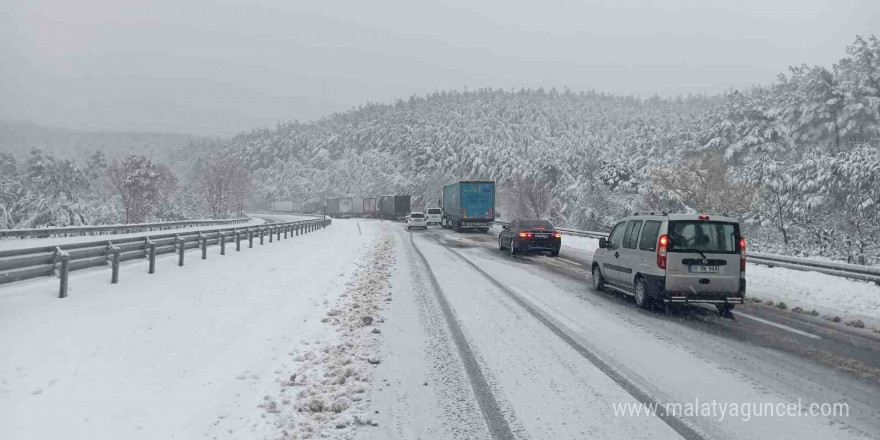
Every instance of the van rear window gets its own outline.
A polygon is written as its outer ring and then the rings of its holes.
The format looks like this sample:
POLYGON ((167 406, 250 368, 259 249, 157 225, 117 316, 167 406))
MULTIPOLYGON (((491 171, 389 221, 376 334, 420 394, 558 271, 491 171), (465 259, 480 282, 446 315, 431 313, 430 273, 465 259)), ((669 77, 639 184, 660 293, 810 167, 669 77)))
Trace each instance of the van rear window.
POLYGON ((441 210, 436 208, 432 208, 434 209, 428 209, 427 213, 430 214, 441 214, 441 210))
POLYGON ((685 221, 669 221, 670 252, 700 252, 723 253, 736 253, 740 235, 739 225, 735 223, 689 220, 685 221))

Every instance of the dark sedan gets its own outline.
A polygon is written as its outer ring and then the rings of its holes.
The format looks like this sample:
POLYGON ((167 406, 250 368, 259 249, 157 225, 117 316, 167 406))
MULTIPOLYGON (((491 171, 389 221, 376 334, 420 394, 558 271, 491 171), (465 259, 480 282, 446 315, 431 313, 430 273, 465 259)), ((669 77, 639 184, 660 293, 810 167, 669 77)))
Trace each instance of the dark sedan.
POLYGON ((508 249, 512 255, 520 253, 545 253, 552 257, 559 256, 561 244, 561 235, 548 220, 524 220, 518 219, 503 227, 498 239, 498 245, 500 250, 508 249))

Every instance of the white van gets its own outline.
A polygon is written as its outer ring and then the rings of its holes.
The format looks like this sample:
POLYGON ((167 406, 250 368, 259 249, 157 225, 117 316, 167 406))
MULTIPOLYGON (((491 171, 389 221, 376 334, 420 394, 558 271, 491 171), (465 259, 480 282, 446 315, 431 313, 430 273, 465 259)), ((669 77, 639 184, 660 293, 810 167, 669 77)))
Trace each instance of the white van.
POLYGON ((607 240, 602 237, 592 263, 592 283, 595 290, 608 288, 633 296, 638 307, 647 308, 653 303, 714 303, 722 315, 729 316, 735 304, 743 304, 746 290, 745 270, 746 266, 745 239, 741 236, 739 220, 729 217, 706 214, 668 214, 664 212, 644 212, 625 218, 615 225, 607 240))
POLYGON ((440 208, 428 208, 426 216, 427 216, 427 224, 430 225, 435 224, 440 226, 442 219, 442 212, 440 208))

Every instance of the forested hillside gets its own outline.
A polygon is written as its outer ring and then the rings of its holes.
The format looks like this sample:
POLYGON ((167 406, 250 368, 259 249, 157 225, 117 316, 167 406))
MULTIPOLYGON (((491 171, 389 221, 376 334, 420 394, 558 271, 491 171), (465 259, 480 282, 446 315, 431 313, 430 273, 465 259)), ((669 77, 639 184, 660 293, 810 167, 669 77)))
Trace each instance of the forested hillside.
POLYGON ((607 228, 619 216, 637 209, 724 211, 748 220, 754 246, 804 254, 821 254, 866 264, 877 258, 880 239, 880 153, 880 41, 874 37, 858 37, 835 66, 796 66, 768 86, 728 92, 724 96, 644 99, 555 90, 486 90, 442 92, 387 104, 371 104, 310 123, 292 122, 240 135, 232 140, 233 151, 255 174, 258 195, 267 199, 318 199, 337 196, 368 196, 391 193, 412 193, 417 206, 436 205, 442 183, 465 179, 494 179, 503 185, 500 192, 502 214, 549 217, 570 227, 607 228))
POLYGON ((253 183, 255 203, 281 198, 306 201, 345 196, 370 196, 399 193, 413 194, 415 207, 435 206, 444 183, 468 179, 491 179, 499 182, 500 212, 505 216, 545 217, 570 227, 601 229, 627 213, 642 209, 728 212, 747 221, 751 248, 806 255, 820 255, 866 264, 877 263, 880 250, 880 39, 859 36, 834 66, 795 66, 768 85, 716 95, 644 99, 556 89, 446 91, 385 104, 371 103, 312 122, 288 122, 221 140, 172 134, 90 133, 0 121, 0 227, 111 223, 137 219, 166 220, 200 216, 225 216, 239 210, 253 183), (218 170, 233 170, 236 178, 212 180, 218 170), (132 190, 141 196, 135 207, 124 204, 132 190), (212 202, 212 191, 233 197, 212 202), (223 190, 234 180, 237 191, 223 190), (126 185, 112 184, 121 174, 126 185), (247 176, 238 171, 243 166, 252 173, 247 176))
POLYGON ((242 167, 216 157, 223 146, 217 139, 176 134, 146 133, 90 132, 45 127, 28 123, 0 121, 0 228, 23 228, 178 220, 232 215, 241 211, 242 199, 250 189, 250 176, 236 172, 242 167), (235 191, 227 191, 223 188, 209 190, 210 180, 221 170, 235 171, 228 181, 235 182, 235 191), (212 194, 223 190, 227 199, 219 202, 212 194))

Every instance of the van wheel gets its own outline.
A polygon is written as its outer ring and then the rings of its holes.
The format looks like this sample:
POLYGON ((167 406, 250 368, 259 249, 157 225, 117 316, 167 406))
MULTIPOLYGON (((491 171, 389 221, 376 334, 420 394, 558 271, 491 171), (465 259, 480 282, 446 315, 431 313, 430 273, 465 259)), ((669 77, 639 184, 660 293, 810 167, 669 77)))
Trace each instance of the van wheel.
POLYGON ((602 291, 604 288, 605 282, 604 278, 601 273, 601 271, 598 265, 595 265, 592 271, 592 285, 594 290, 598 291, 602 291))
POLYGON ((502 243, 502 239, 499 235, 498 240, 498 247, 500 251, 502 251, 504 250, 503 241, 502 243))
POLYGON ((731 311, 734 307, 734 304, 715 304, 718 311, 719 316, 726 318, 733 319, 733 315, 731 311))
POLYGON ((637 306, 643 309, 649 309, 651 304, 651 298, 647 290, 647 285, 644 279, 640 275, 635 281, 634 289, 635 291, 635 301, 637 306))

